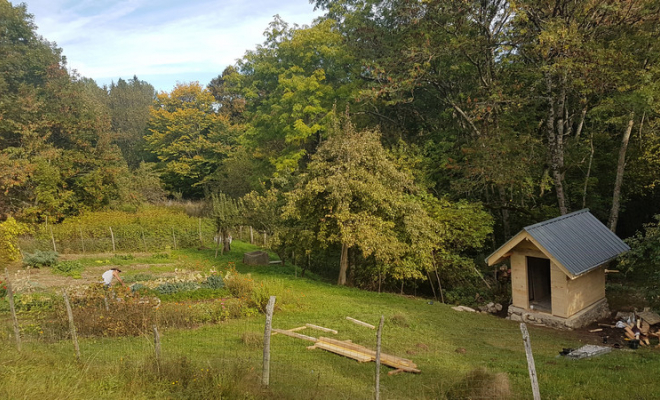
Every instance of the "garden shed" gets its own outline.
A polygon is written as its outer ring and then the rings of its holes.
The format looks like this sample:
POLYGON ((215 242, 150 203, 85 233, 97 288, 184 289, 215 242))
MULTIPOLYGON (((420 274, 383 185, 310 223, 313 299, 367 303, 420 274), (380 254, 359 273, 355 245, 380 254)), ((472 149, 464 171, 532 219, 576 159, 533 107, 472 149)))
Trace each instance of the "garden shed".
POLYGON ((510 319, 561 328, 579 328, 607 315, 609 311, 605 295, 605 267, 607 263, 630 248, 586 209, 578 211, 526 227, 488 257, 486 261, 491 266, 510 260, 511 274, 512 303, 509 307, 508 314, 510 319))

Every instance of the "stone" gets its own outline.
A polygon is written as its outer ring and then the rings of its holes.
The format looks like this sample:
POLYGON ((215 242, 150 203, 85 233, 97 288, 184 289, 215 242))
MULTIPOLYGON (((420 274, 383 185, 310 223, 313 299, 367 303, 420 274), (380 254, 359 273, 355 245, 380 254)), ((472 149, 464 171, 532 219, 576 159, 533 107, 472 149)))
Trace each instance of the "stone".
POLYGON ((503 308, 503 306, 501 304, 497 303, 495 305, 496 312, 497 310, 498 312, 502 310, 503 308))
POLYGON ((263 251, 252 251, 254 252, 244 253, 243 263, 247 265, 269 265, 270 261, 267 253, 263 251))

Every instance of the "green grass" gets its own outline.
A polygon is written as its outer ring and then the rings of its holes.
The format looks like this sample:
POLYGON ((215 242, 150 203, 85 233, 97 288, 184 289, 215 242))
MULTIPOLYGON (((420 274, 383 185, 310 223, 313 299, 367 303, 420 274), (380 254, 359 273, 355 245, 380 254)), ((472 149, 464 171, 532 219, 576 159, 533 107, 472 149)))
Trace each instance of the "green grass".
MULTIPOLYGON (((211 398, 326 399, 373 399, 374 363, 360 363, 319 349, 307 350, 309 342, 280 335, 272 336, 271 374, 269 390, 260 388, 262 348, 248 344, 241 338, 263 335, 264 315, 190 329, 165 330, 161 332, 162 359, 159 364, 154 361, 152 332, 136 338, 81 338, 82 363, 75 362, 72 344, 66 341, 51 343, 35 339, 25 340, 21 354, 14 353, 10 320, 6 312, 0 314, 4 329, 0 333, 0 398, 55 399, 171 398, 176 399, 211 398)), ((505 373, 508 377, 513 398, 531 398, 527 364, 518 323, 483 314, 458 313, 445 304, 384 293, 380 294, 338 286, 319 280, 295 278, 291 266, 248 267, 241 264, 242 253, 255 248, 235 241, 231 253, 214 259, 214 250, 180 250, 171 252, 176 260, 190 266, 226 268, 233 261, 240 272, 249 273, 258 282, 263 281, 279 299, 272 327, 288 329, 310 323, 338 330, 338 335, 306 329, 300 332, 311 336, 330 336, 375 348, 376 332, 345 320, 346 315, 376 325, 381 315, 386 316, 382 341, 384 353, 412 359, 423 373, 388 376, 389 367, 381 368, 382 399, 440 399, 474 369, 483 367, 494 373, 505 373)), ((543 399, 653 399, 660 393, 660 382, 653 373, 660 368, 660 354, 656 349, 620 350, 592 359, 570 360, 557 356, 562 348, 597 342, 597 337, 586 333, 559 331, 528 325, 543 399)))

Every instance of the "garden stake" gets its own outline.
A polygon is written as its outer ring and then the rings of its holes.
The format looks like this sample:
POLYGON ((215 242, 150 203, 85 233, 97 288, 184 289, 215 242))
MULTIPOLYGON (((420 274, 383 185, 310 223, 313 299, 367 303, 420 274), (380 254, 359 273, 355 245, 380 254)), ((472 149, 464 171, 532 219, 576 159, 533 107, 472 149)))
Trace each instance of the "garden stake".
POLYGON ((63 296, 67 311, 68 316, 71 335, 74 346, 76 353, 76 357, 79 362, 80 360, 80 352, 73 316, 72 309, 69 300, 68 296, 65 289, 62 289, 63 296))

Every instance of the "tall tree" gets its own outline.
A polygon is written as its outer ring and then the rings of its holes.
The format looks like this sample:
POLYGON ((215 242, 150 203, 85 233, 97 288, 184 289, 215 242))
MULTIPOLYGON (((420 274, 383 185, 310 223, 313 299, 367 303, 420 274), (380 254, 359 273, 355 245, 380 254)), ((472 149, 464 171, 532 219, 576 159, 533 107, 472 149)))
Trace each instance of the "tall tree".
POLYGON ((108 106, 111 117, 111 124, 115 143, 119 146, 129 167, 133 169, 137 168, 146 156, 144 135, 146 134, 147 124, 150 117, 150 109, 156 97, 156 92, 152 85, 135 77, 126 81, 120 77, 117 83, 112 82, 107 89, 108 106))
POLYGON ((197 82, 186 84, 178 84, 171 93, 161 92, 151 110, 151 118, 148 124, 149 133, 145 137, 149 148, 159 159, 162 178, 170 191, 178 192, 187 198, 202 198, 211 191, 205 189, 208 180, 229 153, 239 132, 230 123, 226 116, 218 113, 214 105, 216 100, 207 89, 201 87, 197 82))

